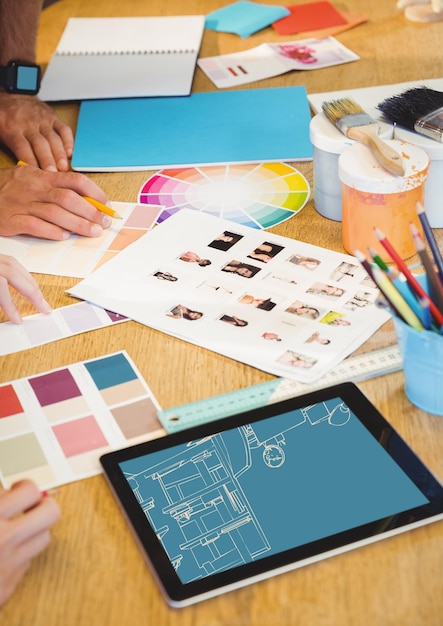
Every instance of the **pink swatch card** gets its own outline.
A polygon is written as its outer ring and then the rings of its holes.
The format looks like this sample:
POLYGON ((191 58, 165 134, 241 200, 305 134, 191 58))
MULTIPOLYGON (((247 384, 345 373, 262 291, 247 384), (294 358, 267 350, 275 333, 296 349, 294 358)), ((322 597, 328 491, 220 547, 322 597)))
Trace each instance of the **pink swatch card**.
POLYGON ((8 488, 15 482, 24 478, 33 479, 41 489, 46 489, 101 473, 99 457, 109 451, 164 435, 164 431, 157 417, 159 406, 151 391, 126 352, 122 351, 88 361, 75 363, 67 366, 13 381, 0 385, 0 478, 4 487, 8 488))

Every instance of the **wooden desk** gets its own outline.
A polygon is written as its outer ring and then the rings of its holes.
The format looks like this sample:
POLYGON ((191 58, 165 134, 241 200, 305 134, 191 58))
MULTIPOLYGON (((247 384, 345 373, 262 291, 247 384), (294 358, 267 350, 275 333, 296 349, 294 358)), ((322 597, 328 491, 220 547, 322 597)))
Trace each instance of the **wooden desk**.
MULTIPOLYGON (((274 626, 279 625, 336 626, 440 626, 443 622, 443 528, 440 522, 182 610, 167 608, 101 476, 62 487, 58 497, 64 516, 54 530, 54 540, 48 551, 35 561, 14 597, 0 612, 1 626, 110 626, 152 624, 159 626, 274 626)), ((164 408, 271 379, 270 375, 131 322, 78 336, 0 359, 0 382, 4 382, 121 349, 128 351, 164 408)), ((339 39, 362 57, 358 62, 320 70, 290 73, 249 86, 258 87, 305 84, 309 93, 443 76, 442 36, 443 24, 420 25, 408 22, 395 7, 395 0, 339 0, 335 6, 369 16, 369 22, 340 35, 339 39)), ((38 49, 39 62, 47 62, 57 43, 68 16, 85 16, 203 14, 228 3, 221 0, 152 0, 146 3, 133 0, 61 0, 43 11, 38 49)), ((362 389, 437 475, 443 480, 443 419, 416 410, 405 398, 401 372, 360 384, 362 389)), ((274 229, 276 233, 342 251, 340 225, 318 216, 311 202, 298 216, 274 229)), ((271 27, 245 40, 234 35, 205 32, 200 56, 227 53, 278 40, 271 27)), ((114 201, 133 201, 148 172, 91 174, 114 201)), ((64 291, 74 280, 50 276, 38 276, 46 297, 55 308, 71 301, 64 291)), ((389 322, 363 347, 364 351, 396 341, 389 322)), ((57 105, 58 114, 75 128, 77 104, 57 105)), ((213 84, 197 69, 193 91, 213 91, 213 84)), ((297 165, 312 183, 312 163, 297 165)), ((23 301, 20 308, 26 315, 32 309, 23 301)), ((0 166, 11 163, 2 155, 0 166)))

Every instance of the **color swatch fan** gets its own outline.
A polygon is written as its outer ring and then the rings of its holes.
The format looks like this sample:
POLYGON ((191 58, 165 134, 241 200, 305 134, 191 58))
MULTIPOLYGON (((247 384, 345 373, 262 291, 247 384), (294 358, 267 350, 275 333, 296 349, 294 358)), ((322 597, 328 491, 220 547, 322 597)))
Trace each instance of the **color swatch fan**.
POLYGON ((286 163, 277 163, 219 166, 162 170, 149 178, 143 185, 139 192, 138 202, 143 204, 164 206, 157 219, 158 224, 185 207, 224 218, 253 228, 264 229, 274 226, 297 214, 307 203, 310 193, 309 184, 302 174, 295 168, 286 163))

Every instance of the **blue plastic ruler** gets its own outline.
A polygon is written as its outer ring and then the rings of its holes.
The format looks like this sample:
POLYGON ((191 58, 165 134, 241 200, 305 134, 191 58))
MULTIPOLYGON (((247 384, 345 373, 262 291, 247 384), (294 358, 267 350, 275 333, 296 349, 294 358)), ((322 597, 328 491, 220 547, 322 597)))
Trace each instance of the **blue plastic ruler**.
POLYGON ((401 357, 398 345, 394 345, 357 356, 349 357, 343 361, 326 375, 314 383, 302 383, 290 379, 280 378, 216 396, 164 410, 158 412, 158 416, 165 430, 169 434, 208 422, 287 399, 312 391, 348 381, 358 382, 400 370, 402 366, 401 357))

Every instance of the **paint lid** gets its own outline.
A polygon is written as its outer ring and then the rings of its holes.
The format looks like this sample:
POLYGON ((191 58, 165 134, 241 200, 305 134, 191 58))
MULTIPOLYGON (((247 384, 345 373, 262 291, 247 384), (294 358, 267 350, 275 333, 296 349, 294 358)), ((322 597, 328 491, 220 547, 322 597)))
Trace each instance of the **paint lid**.
MULTIPOLYGON (((320 112, 311 119, 310 124, 310 139, 312 144, 319 149, 335 154, 340 154, 348 147, 354 144, 354 140, 349 139, 330 122, 324 113, 320 112)), ((388 139, 392 138, 393 132, 393 125, 378 121, 379 127, 379 136, 384 139, 388 139)))
POLYGON ((377 161, 368 147, 360 143, 356 143, 341 154, 338 161, 338 172, 341 182, 352 188, 365 192, 379 194, 404 192, 415 188, 423 184, 426 180, 429 164, 429 158, 426 152, 415 145, 397 140, 386 140, 387 144, 402 154, 405 173, 402 177, 393 175, 382 167, 377 161))
POLYGON ((408 142, 417 146, 426 151, 431 160, 443 160, 443 144, 435 140, 413 131, 396 126, 394 130, 396 139, 408 142))

